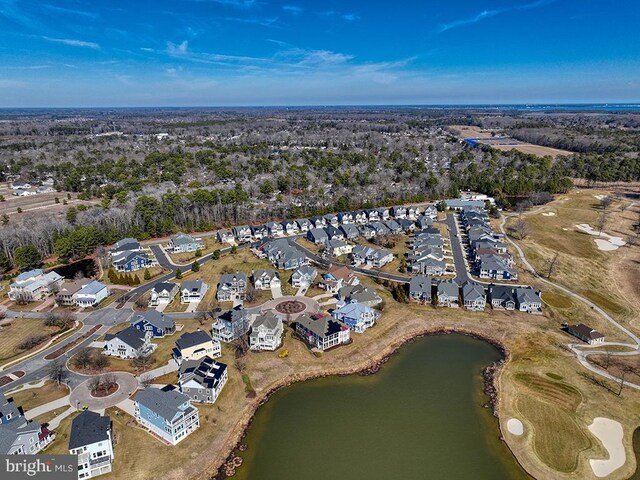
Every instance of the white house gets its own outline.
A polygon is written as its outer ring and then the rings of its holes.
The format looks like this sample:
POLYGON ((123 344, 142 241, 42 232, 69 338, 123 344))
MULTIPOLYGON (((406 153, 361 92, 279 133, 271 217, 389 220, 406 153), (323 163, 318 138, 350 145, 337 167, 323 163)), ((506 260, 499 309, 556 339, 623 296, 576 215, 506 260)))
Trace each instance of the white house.
POLYGON ((181 304, 196 302, 201 301, 204 297, 208 289, 208 284, 201 280, 195 280, 193 281, 188 281, 184 282, 181 286, 181 304))
POLYGON ((291 277, 291 282, 294 288, 309 287, 317 276, 317 270, 310 266, 306 265, 300 267, 293 273, 291 277))
POLYGON ((146 356, 152 353, 157 345, 150 343, 151 332, 147 331, 141 331, 133 326, 129 327, 115 334, 105 334, 105 344, 103 350, 104 354, 121 358, 135 358, 139 356, 146 356))
POLYGON ((253 279, 255 288, 261 290, 268 290, 274 287, 281 287, 281 281, 278 274, 275 270, 269 269, 257 269, 253 274, 253 279))
POLYGON ((37 301, 49 295, 54 291, 60 288, 64 282, 64 278, 54 271, 44 273, 42 269, 35 269, 20 274, 14 279, 14 283, 10 284, 10 291, 7 293, 10 299, 16 301, 20 300, 31 301, 37 301))
POLYGON ((95 280, 93 280, 82 287, 75 295, 75 300, 77 305, 82 308, 91 307, 95 306, 108 297, 109 293, 108 287, 104 284, 95 280))
POLYGON ((282 344, 283 325, 282 318, 270 311, 258 315, 253 323, 251 332, 249 338, 250 349, 258 351, 265 350, 274 351, 282 344))
POLYGON ((111 472, 114 455, 112 433, 112 424, 109 416, 86 410, 73 419, 69 439, 69 453, 78 456, 78 479, 86 479, 109 473, 111 472))

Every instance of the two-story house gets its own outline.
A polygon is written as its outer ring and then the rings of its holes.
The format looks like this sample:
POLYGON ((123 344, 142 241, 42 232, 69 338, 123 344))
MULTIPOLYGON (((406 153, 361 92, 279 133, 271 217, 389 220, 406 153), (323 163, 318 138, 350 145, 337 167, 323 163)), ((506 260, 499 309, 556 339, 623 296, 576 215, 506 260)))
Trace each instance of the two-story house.
POLYGON ((350 342, 349 328, 343 323, 327 314, 320 313, 311 315, 303 314, 296 319, 296 333, 302 338, 311 346, 323 351, 350 342))
POLYGON ((282 318, 270 311, 258 314, 252 325, 249 340, 250 349, 257 351, 267 350, 272 351, 280 347, 282 342, 283 326, 282 318))
POLYGON ((112 432, 112 423, 109 416, 86 410, 73 419, 69 436, 69 453, 78 457, 78 479, 84 479, 91 478, 111 472, 114 456, 112 432))
POLYGON ((125 329, 115 334, 105 334, 105 344, 103 348, 103 354, 123 358, 135 358, 139 356, 146 356, 152 353, 156 346, 150 342, 151 332, 147 331, 142 331, 133 326, 130 326, 125 329))
POLYGON ((175 321, 170 317, 156 310, 147 310, 140 312, 135 312, 131 320, 132 326, 143 332, 150 332, 152 338, 160 338, 174 333, 176 328, 175 321))
POLYGON ((247 285, 247 275, 242 272, 223 274, 220 279, 218 286, 216 297, 218 301, 232 301, 238 299, 243 299, 246 293, 247 285))
POLYGON ((199 427, 199 414, 197 409, 191 405, 189 397, 179 391, 170 389, 147 388, 138 392, 135 397, 135 417, 136 421, 167 442, 172 445, 176 445, 199 427))
POLYGON ((198 360, 207 356, 213 358, 217 358, 221 356, 221 347, 220 343, 217 339, 213 339, 205 332, 201 330, 183 333, 177 340, 173 352, 173 357, 178 365, 182 364, 185 361, 194 360, 198 360))
POLYGON ((241 306, 237 306, 229 310, 220 313, 212 326, 212 337, 216 340, 227 343, 231 342, 248 332, 249 328, 249 312, 241 306))
POLYGON ((206 356, 196 360, 187 360, 180 365, 178 386, 181 392, 189 397, 191 401, 211 404, 215 403, 228 379, 228 374, 227 365, 216 361, 210 357, 206 356))

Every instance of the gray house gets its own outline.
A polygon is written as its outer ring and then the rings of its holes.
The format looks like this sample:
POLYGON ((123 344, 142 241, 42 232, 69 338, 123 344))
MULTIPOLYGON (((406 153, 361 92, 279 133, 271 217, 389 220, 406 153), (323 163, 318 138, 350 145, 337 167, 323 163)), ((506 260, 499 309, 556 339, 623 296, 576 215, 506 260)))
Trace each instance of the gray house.
POLYGON ((294 287, 299 288, 303 286, 307 287, 311 285, 315 279, 317 275, 317 270, 310 266, 306 265, 300 267, 292 274, 291 278, 291 282, 294 287))
POLYGON ((515 293, 517 308, 521 311, 531 313, 541 313, 542 309, 542 303, 540 293, 541 292, 530 287, 515 287, 515 293))
POLYGON ((312 228, 307 232, 306 237, 307 239, 317 245, 322 245, 326 243, 329 239, 326 231, 322 228, 312 228))
POLYGON ((431 277, 427 276, 416 276, 411 279, 409 285, 409 297, 413 300, 417 301, 421 303, 430 303, 432 299, 432 281, 431 277))
POLYGON ((467 281, 462 286, 462 295, 464 307, 469 310, 480 311, 484 310, 486 303, 486 298, 484 286, 475 282, 467 281))
POLYGON ((181 302, 182 304, 201 301, 204 297, 208 289, 208 284, 201 280, 184 281, 181 286, 181 302))
POLYGON ((212 333, 213 339, 224 342, 229 343, 243 335, 249 330, 249 312, 241 306, 237 306, 232 309, 220 313, 212 326, 212 333))
POLYGON ((353 224, 342 224, 339 228, 339 229, 344 235, 346 239, 351 240, 358 238, 360 234, 359 230, 357 226, 353 224))
POLYGON ((206 356, 197 360, 189 360, 184 362, 180 365, 178 386, 180 391, 194 402, 207 403, 211 404, 215 403, 228 379, 227 365, 216 361, 210 357, 206 356))
POLYGON ((489 289, 490 298, 492 308, 497 309, 514 310, 516 307, 516 303, 513 291, 513 287, 506 285, 492 285, 489 289))
POLYGON ((437 298, 439 306, 454 307, 459 307, 459 286, 455 280, 451 279, 449 280, 442 280, 437 283, 437 298))
POLYGON ((259 314, 253 323, 249 337, 249 341, 250 349, 256 351, 264 351, 262 350, 272 351, 276 350, 282 344, 283 324, 282 318, 271 311, 259 314))
POLYGON ((218 301, 232 301, 236 299, 243 299, 246 292, 247 284, 247 277, 245 273, 241 272, 223 274, 220 279, 218 286, 216 297, 218 301))

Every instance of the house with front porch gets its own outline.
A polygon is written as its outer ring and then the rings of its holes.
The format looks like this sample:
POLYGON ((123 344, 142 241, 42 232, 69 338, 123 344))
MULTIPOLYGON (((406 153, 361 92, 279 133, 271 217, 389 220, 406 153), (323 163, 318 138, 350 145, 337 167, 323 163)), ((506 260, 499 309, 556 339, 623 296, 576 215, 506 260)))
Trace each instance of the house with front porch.
POLYGON ((195 402, 211 404, 215 403, 228 379, 228 372, 227 365, 223 363, 217 362, 211 357, 206 356, 196 360, 186 360, 180 365, 178 387, 180 392, 188 396, 191 401, 195 402))
POLYGON ((219 341, 214 339, 201 329, 193 332, 185 332, 176 340, 174 349, 172 351, 172 355, 178 365, 181 365, 184 361, 199 360, 205 357, 217 358, 221 356, 221 345, 219 341))
POLYGON ((337 306, 339 307, 349 302, 354 301, 371 307, 378 304, 382 301, 381 297, 372 289, 361 284, 356 284, 354 285, 347 285, 339 289, 337 306))
POLYGON ((192 406, 188 396, 174 389, 149 387, 137 392, 134 402, 135 417, 136 421, 171 445, 175 445, 192 433, 199 427, 199 417, 198 410, 192 406))
POLYGON ((222 275, 218 284, 216 297, 218 301, 233 301, 239 299, 244 299, 247 287, 247 275, 242 272, 237 272, 233 273, 228 273, 222 275))
POLYGON ((329 238, 326 231, 322 228, 312 228, 307 232, 306 237, 309 241, 317 245, 325 245, 329 238))
POLYGON ((173 334, 176 328, 175 321, 170 317, 154 309, 135 313, 130 321, 133 327, 134 327, 142 332, 150 332, 152 338, 163 338, 164 336, 173 334))
POLYGON ((327 226, 332 226, 336 229, 340 224, 338 216, 335 214, 330 213, 325 215, 324 216, 327 226))
POLYGON ((352 212, 342 212, 337 214, 338 220, 341 225, 345 225, 352 224, 355 222, 354 215, 352 212))
POLYGON ((64 278, 54 271, 46 273, 41 269, 35 269, 19 274, 11 285, 8 294, 9 298, 14 301, 24 301, 29 302, 41 300, 60 288, 64 282, 64 278))
POLYGON ((310 222, 312 226, 312 228, 323 228, 327 226, 327 222, 325 218, 322 216, 314 216, 309 219, 310 222))
POLYGON ((519 311, 530 313, 542 313, 542 303, 540 291, 530 287, 515 287, 515 293, 516 305, 519 311))
POLYGON ((283 327, 282 316, 274 314, 271 310, 258 315, 251 326, 251 332, 249 336, 249 345, 251 350, 258 351, 273 351, 279 348, 282 343, 283 327))
POLYGON ((349 328, 343 323, 327 314, 321 313, 311 315, 305 313, 296 319, 296 333, 309 345, 323 351, 350 342, 349 328))
POLYGON ((393 208, 392 206, 390 212, 393 217, 397 219, 401 219, 406 218, 407 214, 407 208, 403 206, 394 206, 393 208))
POLYGON ((254 287, 259 290, 269 290, 274 287, 281 287, 281 281, 279 275, 275 270, 269 269, 259 269, 253 272, 253 279, 254 287))
POLYGON ((232 232, 235 238, 238 243, 246 243, 251 241, 253 236, 252 230, 250 226, 246 225, 239 226, 233 227, 232 232))
POLYGON ((486 299, 485 289, 483 285, 475 282, 468 281, 462 284, 462 296, 464 308, 475 311, 482 311, 485 309, 486 299))
POLYGON ((283 228, 283 234, 289 236, 296 235, 301 232, 300 231, 297 222, 294 220, 286 220, 282 222, 281 223, 281 224, 283 228))
POLYGON ((205 245, 203 240, 181 232, 170 237, 170 240, 166 248, 173 253, 182 253, 195 252, 198 250, 203 249, 205 245))
POLYGON ((296 288, 306 287, 310 287, 317 276, 318 273, 316 269, 308 265, 299 267, 292 275, 291 280, 292 286, 296 288))
POLYGON ((80 290, 75 293, 75 302, 79 307, 84 308, 93 307, 97 305, 109 296, 109 289, 106 285, 96 280, 92 280, 82 286, 80 290))
POLYGON ((235 237, 232 231, 228 230, 221 230, 217 232, 216 237, 218 241, 218 242, 223 243, 233 244, 235 241, 235 237))
POLYGON ((249 312, 241 306, 238 306, 220 313, 212 326, 212 338, 221 342, 230 343, 248 332, 249 328, 249 312))
POLYGON ((162 304, 167 304, 174 300, 180 290, 180 286, 176 283, 164 282, 157 282, 152 288, 150 292, 149 307, 156 307, 162 304))
POLYGON ((339 227, 339 229, 344 235, 345 239, 349 240, 353 240, 359 237, 360 236, 360 232, 358 228, 355 224, 344 224, 339 227))
POLYGON ((280 223, 272 222, 274 221, 266 223, 266 226, 271 237, 279 237, 284 236, 284 228, 280 223))
POLYGON ((380 316, 381 313, 367 305, 359 303, 354 299, 340 307, 333 310, 331 314, 334 318, 344 323, 349 329, 354 331, 357 333, 362 333, 367 329, 373 326, 380 316))
POLYGON ((513 287, 506 285, 491 285, 489 288, 489 294, 491 301, 491 305, 493 309, 515 310, 516 304, 513 287))
POLYGON ((308 219, 305 218, 296 220, 297 225, 298 229, 301 233, 305 233, 311 229, 312 227, 311 223, 308 219))
POLYGON ((448 280, 442 280, 438 281, 436 288, 437 288, 437 296, 438 306, 449 307, 459 307, 459 286, 455 280, 450 279, 448 280))
POLYGON ((348 244, 342 240, 338 239, 334 240, 330 240, 325 244, 323 252, 324 256, 337 257, 347 255, 351 253, 354 247, 352 244, 348 244))
POLYGON ((130 326, 125 329, 115 334, 105 334, 105 342, 102 353, 108 355, 125 359, 130 359, 150 355, 154 350, 157 345, 150 343, 151 331, 142 331, 133 326, 130 326))
POLYGON ((202 280, 198 279, 199 280, 186 281, 182 283, 180 292, 181 294, 181 304, 186 304, 196 302, 200 302, 204 297, 208 289, 208 284, 202 280))

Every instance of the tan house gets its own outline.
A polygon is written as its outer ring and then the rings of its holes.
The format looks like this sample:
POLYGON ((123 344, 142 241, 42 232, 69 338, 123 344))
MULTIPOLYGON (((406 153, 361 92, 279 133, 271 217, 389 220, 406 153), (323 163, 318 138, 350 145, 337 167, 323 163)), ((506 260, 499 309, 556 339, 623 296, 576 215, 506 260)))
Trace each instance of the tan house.
POLYGON ((217 358, 221 356, 221 346, 219 341, 213 340, 209 334, 201 330, 193 332, 189 332, 182 334, 176 342, 176 345, 173 350, 173 356, 179 366, 183 361, 192 360, 198 360, 206 356, 213 358, 217 358))

